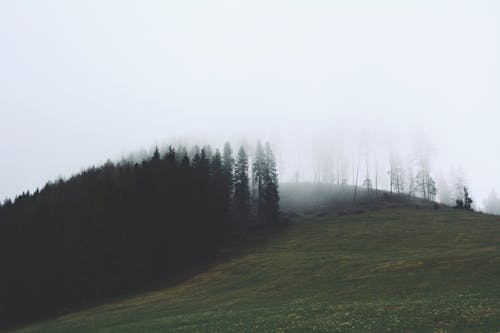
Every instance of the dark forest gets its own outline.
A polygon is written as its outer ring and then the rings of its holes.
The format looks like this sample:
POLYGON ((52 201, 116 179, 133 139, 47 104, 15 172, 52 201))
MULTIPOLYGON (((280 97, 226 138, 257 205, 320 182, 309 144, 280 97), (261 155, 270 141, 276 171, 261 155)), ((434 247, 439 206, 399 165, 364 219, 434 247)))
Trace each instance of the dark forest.
POLYGON ((48 183, 43 189, 20 195, 14 201, 6 200, 0 207, 0 263, 2 270, 0 277, 0 317, 2 326, 17 324, 60 313, 69 308, 138 289, 153 281, 170 276, 189 266, 209 259, 230 239, 241 237, 248 227, 277 225, 279 215, 279 197, 276 164, 269 144, 263 145, 258 141, 250 176, 248 157, 243 147, 234 155, 228 142, 222 152, 208 147, 187 149, 170 147, 164 154, 156 148, 154 154, 140 163, 126 162, 115 164, 110 161, 99 167, 92 167, 68 179, 48 183))

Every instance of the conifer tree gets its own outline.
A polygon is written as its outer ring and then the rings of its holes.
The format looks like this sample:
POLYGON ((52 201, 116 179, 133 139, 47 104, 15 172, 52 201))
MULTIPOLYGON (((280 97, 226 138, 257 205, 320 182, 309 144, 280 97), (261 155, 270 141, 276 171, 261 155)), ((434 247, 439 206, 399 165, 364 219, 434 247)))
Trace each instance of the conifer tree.
POLYGON ((160 155, 158 147, 156 146, 152 157, 152 161, 156 163, 160 161, 160 155))
POLYGON ((173 147, 171 146, 170 146, 164 158, 165 161, 166 171, 171 171, 176 165, 176 153, 173 147))
POLYGON ((224 146, 222 161, 223 168, 225 175, 228 179, 232 180, 234 163, 234 159, 232 155, 232 150, 230 145, 227 141, 224 146))
POLYGON ((227 209, 230 211, 232 206, 233 186, 234 159, 232 155, 232 150, 229 142, 225 142, 222 159, 222 166, 224 182, 224 188, 223 188, 225 199, 228 205, 227 209))
POLYGON ((250 197, 249 185, 248 168, 248 157, 243 147, 241 147, 238 152, 234 173, 234 201, 236 213, 238 220, 241 229, 247 224, 249 211, 250 197))
POLYGON ((472 209, 472 205, 473 201, 469 194, 467 187, 464 187, 464 208, 470 210, 472 209))
POLYGON ((265 183, 266 167, 266 160, 265 156, 264 147, 259 139, 257 143, 256 150, 252 171, 253 175, 254 189, 256 191, 257 201, 257 222, 262 223, 263 204, 265 183))
POLYGON ((210 200, 211 204, 209 208, 218 217, 214 220, 213 231, 215 234, 215 241, 220 242, 225 236, 229 219, 229 197, 227 194, 227 184, 222 163, 222 158, 219 150, 217 149, 215 153, 212 157, 211 168, 211 189, 210 193, 212 193, 210 200))
POLYGON ((220 152, 217 148, 215 153, 212 157, 211 166, 211 171, 214 184, 218 187, 220 187, 223 182, 223 178, 224 176, 223 172, 222 159, 220 152))
POLYGON ((263 205, 263 209, 265 218, 265 222, 269 224, 278 222, 279 212, 279 202, 278 177, 274 155, 271 148, 270 144, 266 141, 264 154, 265 168, 264 178, 263 205))

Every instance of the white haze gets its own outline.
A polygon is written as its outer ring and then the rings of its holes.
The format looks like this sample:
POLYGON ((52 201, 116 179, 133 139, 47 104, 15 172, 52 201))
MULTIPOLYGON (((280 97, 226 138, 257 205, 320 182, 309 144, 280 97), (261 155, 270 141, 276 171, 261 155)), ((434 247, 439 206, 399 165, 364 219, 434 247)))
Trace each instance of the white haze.
POLYGON ((409 155, 415 138, 425 138, 433 148, 432 174, 449 176, 451 168, 463 168, 474 198, 480 205, 493 186, 500 191, 500 2, 495 0, 447 1, 334 1, 64 1, 19 1, 0 2, 0 199, 34 189, 59 176, 68 176, 88 166, 101 163, 153 145, 182 138, 219 145, 225 140, 254 142, 256 137, 271 141, 278 153, 282 181, 290 180, 296 169, 301 169, 302 180, 313 179, 313 159, 318 153, 342 146, 350 163, 367 140, 386 170, 388 152, 396 146, 403 157, 409 155))

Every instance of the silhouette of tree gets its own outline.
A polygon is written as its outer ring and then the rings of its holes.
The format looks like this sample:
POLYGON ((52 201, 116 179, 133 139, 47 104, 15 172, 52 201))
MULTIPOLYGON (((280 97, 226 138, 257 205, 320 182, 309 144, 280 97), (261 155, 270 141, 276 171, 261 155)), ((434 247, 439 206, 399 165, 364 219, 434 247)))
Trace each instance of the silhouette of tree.
POLYGON ((249 188, 248 167, 248 157, 243 147, 240 147, 237 158, 235 166, 234 175, 234 198, 236 214, 238 217, 239 221, 240 231, 248 222, 248 217, 250 206, 250 192, 249 188))
POLYGON ((472 210, 472 205, 473 201, 468 191, 467 187, 463 186, 462 191, 458 194, 458 198, 456 199, 456 203, 455 208, 462 209, 472 210))
POLYGON ((468 190, 465 186, 464 189, 464 208, 470 210, 472 209, 472 205, 473 201, 469 194, 468 190))
POLYGON ((257 212, 257 222, 262 224, 263 214, 263 204, 265 184, 265 179, 267 170, 266 163, 266 158, 263 145, 259 139, 257 143, 256 150, 252 171, 253 173, 254 189, 256 190, 257 212))
POLYGON ((224 176, 226 180, 226 184, 231 195, 232 191, 233 170, 234 166, 234 159, 232 155, 232 150, 230 145, 227 141, 224 146, 223 154, 222 161, 223 159, 222 165, 223 163, 224 176))
POLYGON ((265 145, 264 158, 264 171, 265 169, 264 175, 263 208, 266 224, 275 223, 278 221, 279 211, 279 201, 278 178, 275 159, 269 143, 267 141, 265 145))

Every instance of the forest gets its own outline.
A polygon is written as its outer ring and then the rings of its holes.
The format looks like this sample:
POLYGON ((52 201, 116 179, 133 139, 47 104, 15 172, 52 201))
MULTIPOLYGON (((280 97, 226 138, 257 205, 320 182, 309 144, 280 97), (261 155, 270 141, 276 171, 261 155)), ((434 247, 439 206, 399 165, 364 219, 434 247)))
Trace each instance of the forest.
POLYGON ((156 148, 153 154, 139 163, 128 161, 117 163, 108 162, 100 167, 92 167, 68 179, 47 183, 43 189, 25 193, 12 200, 6 200, 0 207, 0 263, 2 270, 0 277, 0 326, 9 326, 64 312, 70 308, 90 303, 95 300, 135 290, 213 256, 229 239, 242 236, 248 228, 256 227, 267 228, 279 223, 279 190, 275 159, 269 143, 263 145, 259 140, 250 167, 248 154, 242 146, 235 154, 228 142, 221 151, 207 147, 169 147, 165 153, 156 148))

